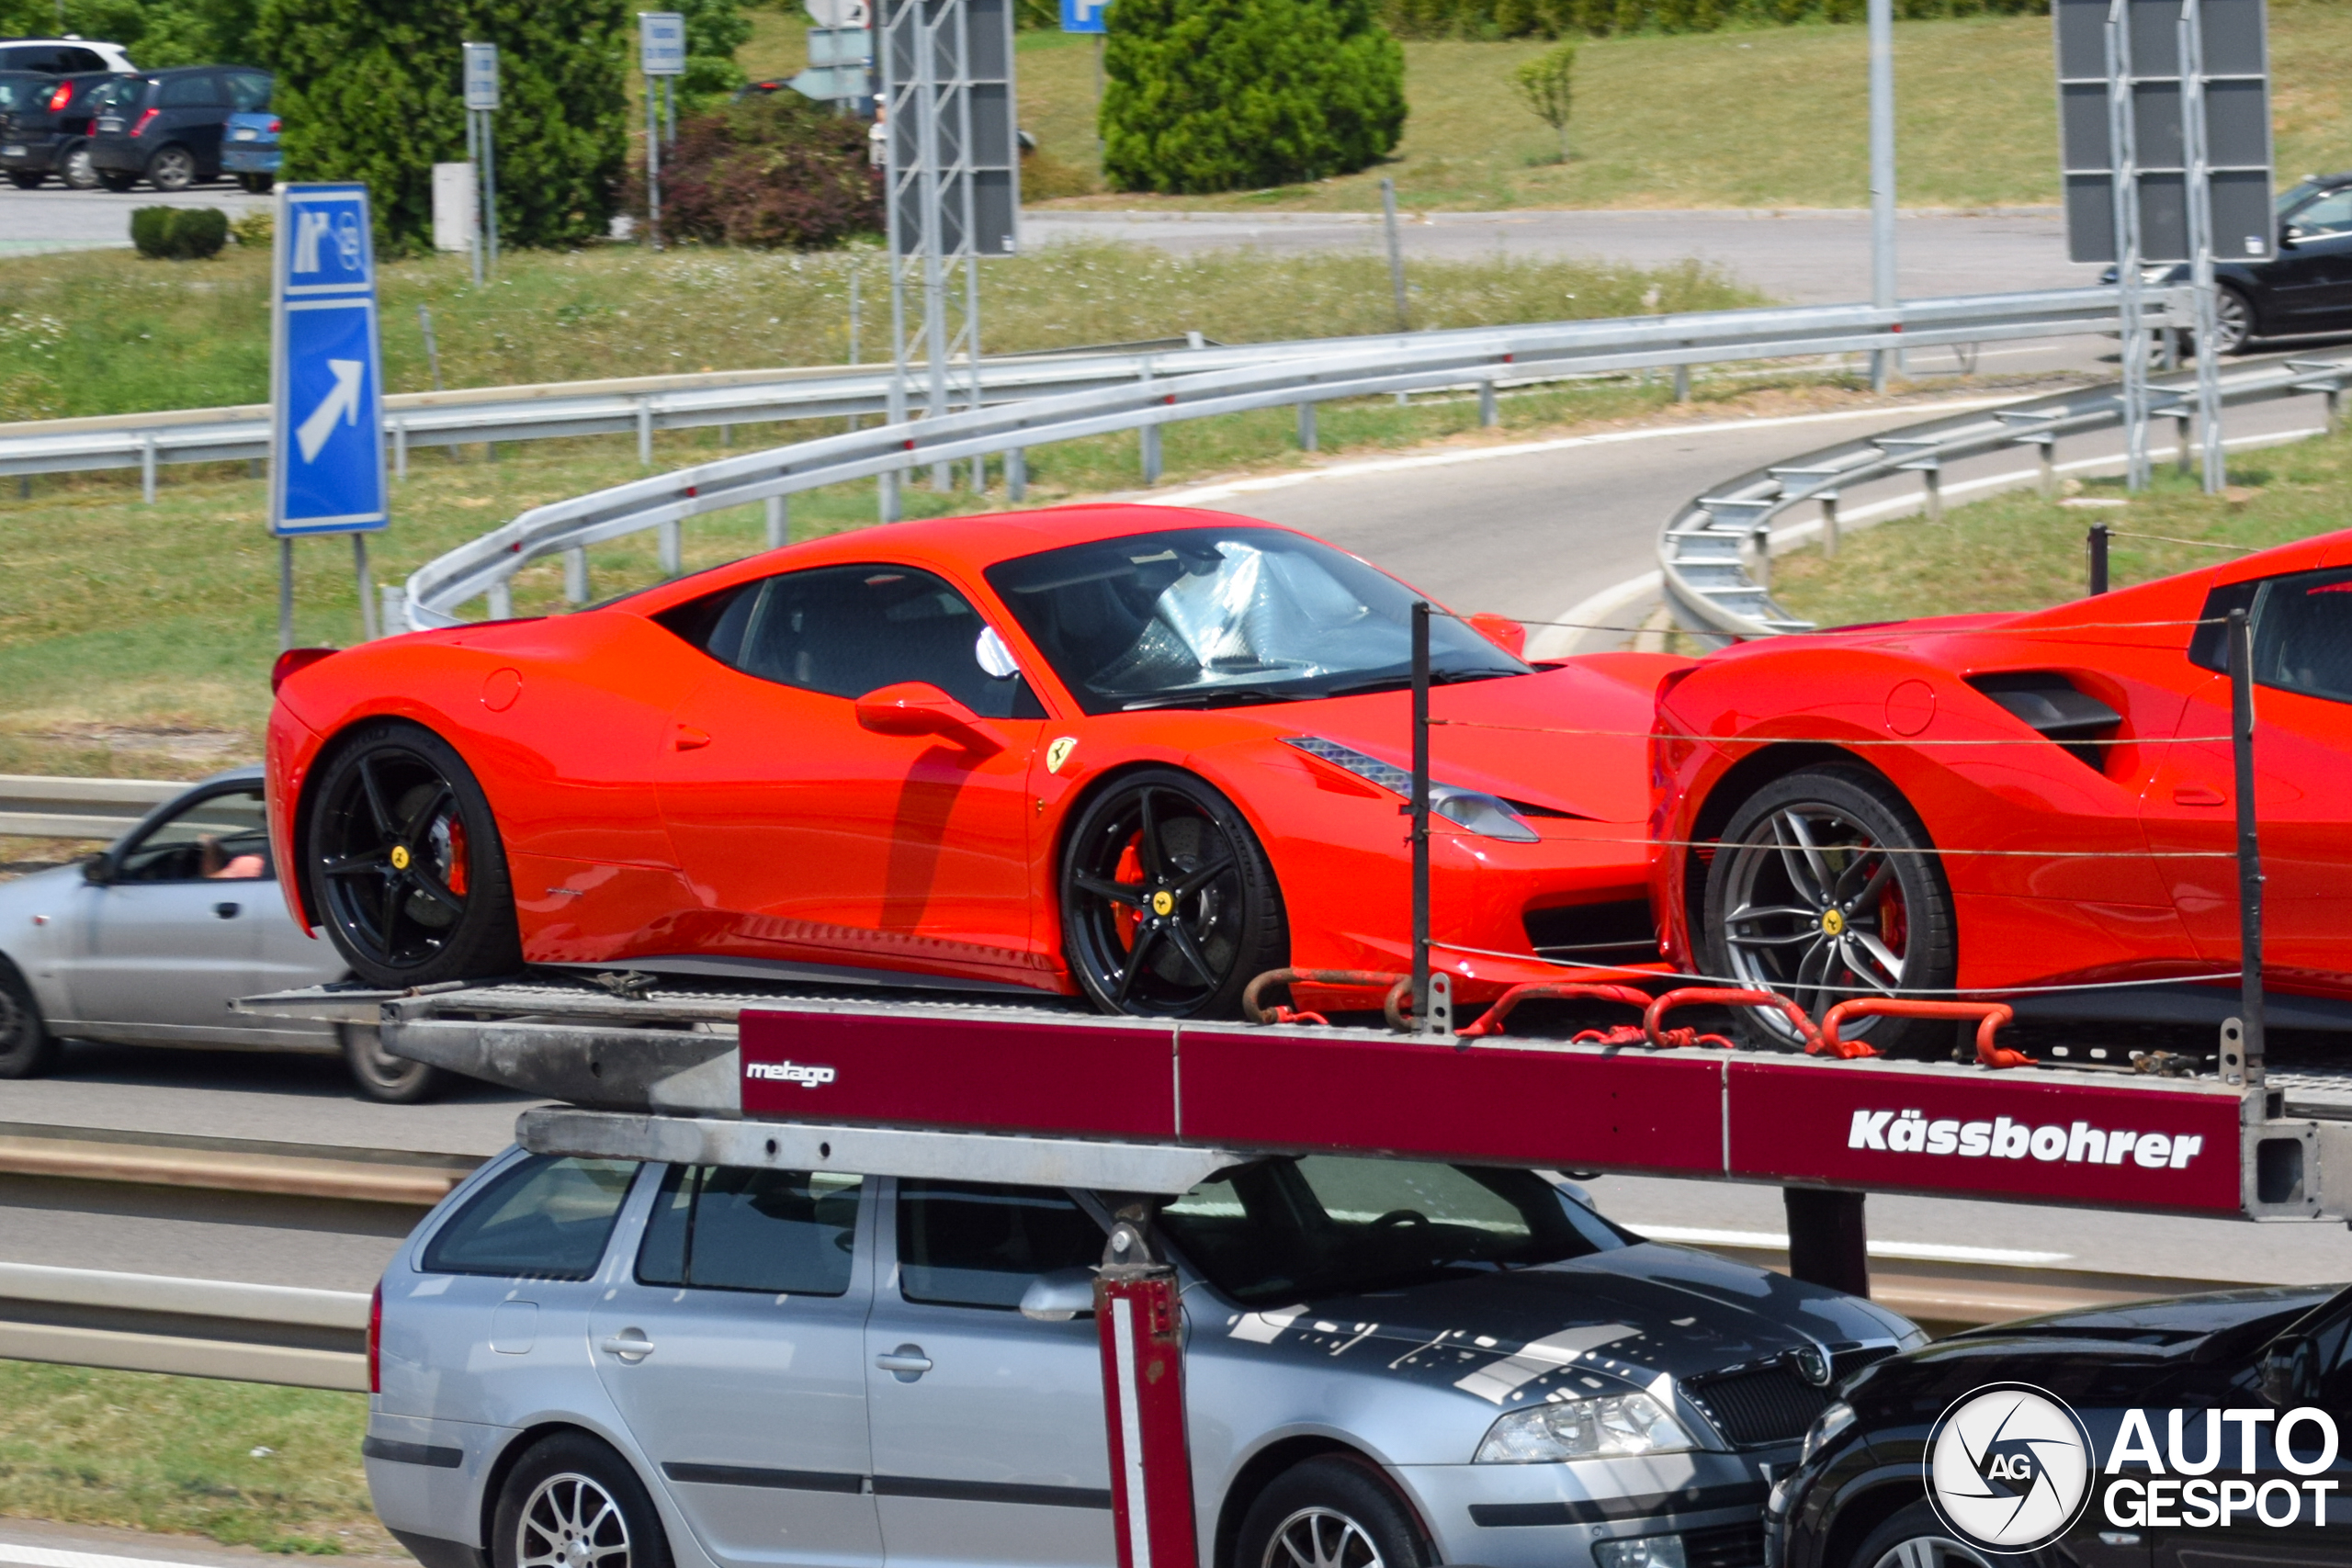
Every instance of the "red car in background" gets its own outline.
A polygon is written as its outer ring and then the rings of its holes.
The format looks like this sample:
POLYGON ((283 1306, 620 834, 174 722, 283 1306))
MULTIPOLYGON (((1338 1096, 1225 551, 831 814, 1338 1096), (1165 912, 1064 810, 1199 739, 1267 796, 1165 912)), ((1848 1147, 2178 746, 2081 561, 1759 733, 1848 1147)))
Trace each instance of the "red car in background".
MULTIPOLYGON (((1105 1010, 1182 1017, 1232 1014, 1249 980, 1277 966, 1398 972, 1409 966, 1409 589, 1346 553, 1294 531, 1204 512, 1097 506, 875 527, 790 547, 571 615, 407 635, 316 660, 284 679, 267 732, 271 830, 298 924, 323 928, 361 978, 388 987, 500 976, 527 964, 638 968, 670 973, 1003 986, 1084 996, 1105 1010)), ((1619 653, 1534 669, 1471 625, 1446 616, 1432 625, 1437 733, 1434 926, 1464 1000, 1558 972, 1545 958, 1656 964, 1646 872, 1645 742, 1659 678, 1682 660, 1619 653)), ((1376 1005, 1378 995, 1307 989, 1300 1001, 1376 1005)))
MULTIPOLYGON (((2320 998, 2352 998, 2352 533, 2337 533, 2051 610, 1856 627, 1736 647, 1665 678, 1657 710, 1655 895, 1676 964, 1782 992, 1815 1017, 1848 994, 2031 993, 2038 987, 2132 987, 2199 981, 2233 987, 2241 943, 2223 616, 2246 608, 2255 637, 2256 801, 2265 870, 2265 982, 2276 990, 2320 998)), ((1867 1037, 1883 1047, 1949 1045, 1951 1024, 1876 1018, 1867 1037)), ((1779 1040, 1786 1025, 1761 1010, 1743 1020, 1749 1032, 1779 1040)), ((2066 1006, 2114 1012, 2112 997, 2083 992, 2066 1006)))

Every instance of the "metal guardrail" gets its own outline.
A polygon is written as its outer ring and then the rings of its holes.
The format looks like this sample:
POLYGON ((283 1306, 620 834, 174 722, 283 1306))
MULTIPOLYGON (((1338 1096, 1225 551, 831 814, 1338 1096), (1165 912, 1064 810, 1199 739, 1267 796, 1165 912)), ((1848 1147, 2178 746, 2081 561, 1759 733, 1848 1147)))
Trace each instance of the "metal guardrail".
MULTIPOLYGON (((1701 493, 1679 508, 1659 536, 1658 554, 1665 601, 1679 627, 1712 644, 1814 629, 1771 599, 1770 578, 1772 527, 1790 509, 1810 502, 1821 507, 1825 544, 1835 547, 1841 495, 1865 484, 1916 471, 1923 480, 1922 503, 1931 517, 1941 515, 1943 467, 1964 458, 2029 446, 2038 452, 2037 479, 2046 492, 2054 489, 2059 439, 2120 425, 2122 416, 2120 387, 2112 383, 1946 417, 1826 446, 1746 473, 1701 493)), ((2341 395, 2352 379, 2352 350, 2331 355, 2296 355, 2231 365, 2221 375, 2222 401, 2233 407, 2316 392, 2326 396, 2332 429, 2341 395)), ((2151 378, 2154 417, 2187 422, 2195 408, 2194 371, 2151 378)))
POLYGON ((164 781, 74 778, 0 774, 0 834, 58 838, 113 839, 128 829, 154 807, 188 787, 186 784, 164 781))
POLYGON ((0 1358, 363 1392, 367 1389, 365 1349, 369 1302, 367 1293, 0 1262, 0 1358))
MULTIPOLYGON (((1494 384, 1629 369, 1838 355, 1888 348, 2111 333, 2118 322, 2118 290, 2102 288, 1917 300, 1885 309, 1860 305, 1768 309, 1430 333, 1383 339, 1261 346, 1260 361, 1024 399, 1006 406, 875 428, 710 462, 538 508, 419 569, 406 586, 406 622, 414 628, 455 624, 457 606, 487 596, 493 619, 509 614, 508 580, 528 562, 571 551, 566 592, 576 603, 588 599, 585 547, 705 513, 782 499, 803 491, 970 457, 1003 457, 1011 495, 1021 499, 1027 447, 1130 429, 1143 432, 1145 481, 1156 479, 1159 425, 1263 408, 1300 405, 1302 441, 1309 437, 1312 406, 1329 400, 1474 386, 1489 412, 1494 384)), ((772 510, 771 536, 783 532, 772 510)))

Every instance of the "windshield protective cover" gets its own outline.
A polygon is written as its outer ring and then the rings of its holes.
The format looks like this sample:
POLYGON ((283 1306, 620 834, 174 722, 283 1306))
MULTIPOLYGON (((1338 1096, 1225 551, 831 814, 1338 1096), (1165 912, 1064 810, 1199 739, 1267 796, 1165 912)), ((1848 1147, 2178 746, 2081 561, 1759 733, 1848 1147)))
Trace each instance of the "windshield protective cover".
MULTIPOLYGON (((1409 685, 1412 591, 1350 555, 1286 530, 1239 526, 1159 531, 1074 546, 1004 561, 987 570, 988 580, 1087 712, 1297 701, 1409 685)), ((1432 681, 1440 683, 1527 673, 1531 669, 1458 620, 1440 613, 1430 626, 1432 681)))

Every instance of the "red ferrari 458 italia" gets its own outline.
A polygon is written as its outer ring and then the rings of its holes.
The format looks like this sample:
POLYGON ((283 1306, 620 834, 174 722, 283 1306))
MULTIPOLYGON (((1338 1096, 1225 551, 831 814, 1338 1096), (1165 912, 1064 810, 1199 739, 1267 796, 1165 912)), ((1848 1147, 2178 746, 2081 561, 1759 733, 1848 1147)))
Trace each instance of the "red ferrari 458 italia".
MULTIPOLYGON (((1653 886, 1677 964, 1784 993, 1815 1016, 1849 994, 2033 994, 2052 1012, 2159 1016, 2132 1001, 2133 988, 2165 987, 2162 1017, 2185 1018, 2181 986, 2212 985, 2205 1012, 2233 1011, 2241 934, 2224 617, 2243 607, 2253 620, 2257 811, 2265 872, 2265 973, 2272 989, 2321 1000, 2305 1010, 2321 1019, 2352 994, 2352 533, 2335 534, 2045 611, 1862 626, 1735 647, 1664 678, 1653 755, 1657 839, 1653 886)), ((1877 1019, 1873 1043, 1950 1043, 1951 1024, 1877 1019)), ((1786 1026, 1759 1010, 1746 1027, 1776 1037, 1786 1026)))
MULTIPOLYGON (((1399 972, 1409 964, 1409 589, 1343 551, 1293 531, 1200 511, 1100 506, 882 526, 790 547, 570 615, 411 634, 317 659, 283 680, 268 734, 271 830, 298 924, 322 928, 365 981, 402 987, 563 964, 691 974, 1011 987, 1083 996, 1106 1010, 1164 1016, 1229 1015, 1251 977, 1278 966, 1399 972)), ((1533 668, 1467 622, 1432 625, 1435 733, 1434 925, 1463 999, 1557 973, 1546 957, 1656 963, 1646 867, 1645 740, 1659 679, 1682 660, 1615 653, 1533 668)), ((1308 994, 1304 1004, 1367 1005, 1361 993, 1308 994)))

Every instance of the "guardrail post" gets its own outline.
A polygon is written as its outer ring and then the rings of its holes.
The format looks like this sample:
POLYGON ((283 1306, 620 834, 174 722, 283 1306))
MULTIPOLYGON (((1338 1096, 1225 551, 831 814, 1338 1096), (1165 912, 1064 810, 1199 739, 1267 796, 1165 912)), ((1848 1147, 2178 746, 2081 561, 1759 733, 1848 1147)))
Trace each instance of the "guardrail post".
POLYGON ((1835 491, 1826 492, 1820 499, 1822 535, 1821 549, 1825 559, 1836 557, 1839 539, 1838 498, 1835 491))
POLYGON ((409 476, 408 433, 404 415, 395 416, 393 423, 395 474, 397 479, 404 482, 409 476))
POLYGON ((2038 488, 2041 495, 2045 499, 2054 498, 2058 489, 2055 458, 2056 439, 2053 432, 2047 439, 2036 443, 2038 457, 2038 488))
POLYGON ((637 401, 637 412, 639 455, 641 466, 650 468, 652 463, 652 412, 649 399, 639 398, 637 401))
POLYGON ((877 513, 879 522, 885 524, 894 523, 900 520, 899 475, 898 470, 888 470, 877 476, 877 513))
POLYGON ((2098 596, 2109 592, 2109 528, 2106 524, 2092 525, 2087 531, 2086 541, 2088 558, 2088 596, 2098 596))
POLYGON ((1673 400, 1677 403, 1688 403, 1690 400, 1690 366, 1681 364, 1674 366, 1673 387, 1673 400))
POLYGON ((719 444, 723 449, 731 447, 731 424, 727 423, 721 423, 718 427, 719 444))
POLYGON ((153 434, 146 434, 141 436, 141 456, 142 502, 152 505, 156 500, 156 444, 153 434))
POLYGON ((1926 499, 1926 516, 1933 525, 1944 522, 1944 513, 1939 465, 1927 468, 1923 472, 1926 499))
POLYGON ((379 590, 380 611, 379 623, 384 636, 396 636, 410 629, 406 623, 407 600, 404 586, 396 584, 385 584, 379 590))
POLYGON ((1008 499, 1016 503, 1024 501, 1026 486, 1025 449, 1014 446, 1005 453, 1005 468, 1008 499))
MULTIPOLYGON (((1143 424, 1138 428, 1139 446, 1144 482, 1146 486, 1155 485, 1161 472, 1160 431, 1157 422, 1143 424)), ((1153 381, 1151 360, 1148 356, 1142 361, 1139 378, 1139 385, 1148 388, 1153 381)))
POLYGON ((2177 470, 2183 475, 2191 473, 2193 466, 2192 416, 2187 411, 2174 412, 2173 419, 2176 429, 2177 470))
POLYGON ((1481 380, 1478 387, 1479 407, 1479 420, 1482 428, 1495 428, 1498 423, 1498 412, 1496 389, 1493 378, 1489 377, 1481 380))
POLYGON ((659 557, 661 569, 665 578, 674 578, 683 574, 683 528, 681 520, 670 519, 658 525, 659 557))
MULTIPOLYGON (((1300 449, 1306 452, 1317 452, 1318 448, 1317 404, 1304 401, 1297 405, 1297 437, 1300 449)), ((1482 420, 1485 410, 1482 403, 1482 420)))
POLYGON ((590 601, 590 576, 588 558, 584 546, 575 546, 563 553, 564 597, 569 604, 582 604, 590 601))
POLYGON ((764 505, 766 547, 771 549, 781 548, 788 542, 789 523, 788 496, 778 495, 766 498, 764 505))
POLYGON ((503 579, 491 585, 486 593, 489 618, 492 620, 512 619, 514 615, 510 582, 503 579))
POLYGON ((1748 537, 1753 564, 1751 574, 1758 586, 1769 591, 1771 585, 1771 547, 1770 524, 1758 523, 1750 528, 1748 537))

